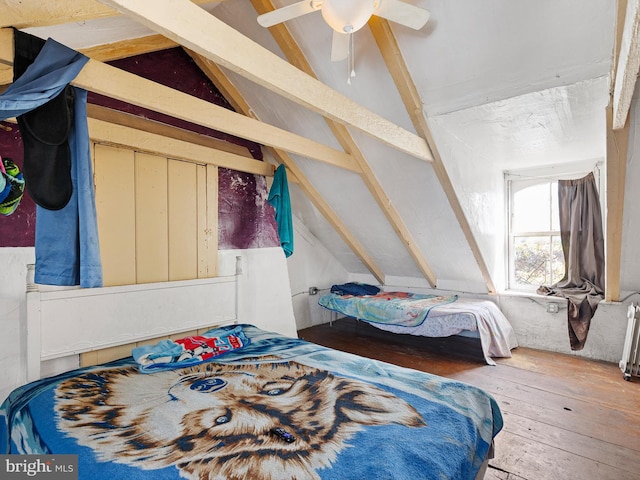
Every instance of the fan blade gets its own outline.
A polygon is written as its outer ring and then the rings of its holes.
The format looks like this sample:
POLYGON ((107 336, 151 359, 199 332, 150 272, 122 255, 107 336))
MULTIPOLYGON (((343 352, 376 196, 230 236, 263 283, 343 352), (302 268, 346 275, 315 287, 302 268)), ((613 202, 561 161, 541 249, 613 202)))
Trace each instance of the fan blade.
POLYGON ((399 24, 418 30, 422 28, 427 22, 430 16, 429 11, 404 2, 399 0, 379 0, 377 8, 373 14, 399 24))
POLYGON ((349 49, 349 34, 344 34, 333 30, 332 44, 331 53, 331 61, 336 62, 344 60, 348 57, 349 49))
POLYGON ((258 16, 257 20, 260 25, 267 28, 286 21, 293 19, 320 9, 322 3, 312 0, 304 0, 299 2, 280 8, 258 16))

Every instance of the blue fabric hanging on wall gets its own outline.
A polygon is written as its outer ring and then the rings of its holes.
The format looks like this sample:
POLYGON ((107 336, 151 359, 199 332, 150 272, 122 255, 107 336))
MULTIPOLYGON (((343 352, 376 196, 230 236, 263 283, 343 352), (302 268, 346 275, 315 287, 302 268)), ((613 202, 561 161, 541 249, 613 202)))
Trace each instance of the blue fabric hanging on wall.
MULTIPOLYGON (((71 174, 73 185, 73 193, 67 205, 59 210, 50 210, 37 206, 35 247, 36 253, 35 283, 55 285, 79 285, 83 287, 102 287, 102 269, 99 249, 93 178, 86 112, 87 91, 75 87, 74 120, 69 137, 69 144, 71 152, 71 174)), ((77 75, 89 59, 85 56, 49 38, 35 60, 27 69, 0 97, 0 120, 18 116, 37 108, 57 96, 77 75)))
POLYGON ((280 243, 284 251, 286 257, 292 256, 294 249, 294 234, 288 184, 285 165, 280 163, 275 172, 273 182, 269 192, 268 201, 275 209, 275 217, 278 228, 280 243))

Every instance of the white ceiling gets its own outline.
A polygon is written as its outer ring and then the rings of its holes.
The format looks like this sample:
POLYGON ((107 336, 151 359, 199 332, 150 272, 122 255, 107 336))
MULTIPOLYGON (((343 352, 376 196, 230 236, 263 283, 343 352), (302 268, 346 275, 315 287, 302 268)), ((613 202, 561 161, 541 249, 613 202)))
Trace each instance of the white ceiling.
POLYGON ((562 163, 572 163, 587 160, 601 160, 605 154, 605 110, 608 100, 609 76, 603 76, 565 86, 555 87, 450 113, 432 117, 432 123, 449 132, 452 143, 459 143, 474 151, 486 162, 492 162, 507 170, 562 163))

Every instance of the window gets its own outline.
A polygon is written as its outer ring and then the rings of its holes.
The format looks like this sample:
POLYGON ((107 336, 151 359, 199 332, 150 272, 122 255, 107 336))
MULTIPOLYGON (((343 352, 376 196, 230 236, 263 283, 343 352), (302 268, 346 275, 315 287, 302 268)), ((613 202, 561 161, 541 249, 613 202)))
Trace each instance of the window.
POLYGON ((505 180, 507 195, 508 278, 507 289, 533 292, 541 285, 551 286, 561 280, 565 274, 564 257, 561 242, 558 203, 558 179, 580 179, 591 171, 595 177, 596 183, 599 187, 601 180, 600 169, 603 162, 582 161, 567 164, 536 168, 523 171, 505 173, 505 180))
POLYGON ((509 198, 508 238, 509 264, 509 289, 533 291, 542 285, 552 285, 564 277, 564 260, 560 236, 557 190, 557 179, 525 179, 508 177, 507 184, 509 198))

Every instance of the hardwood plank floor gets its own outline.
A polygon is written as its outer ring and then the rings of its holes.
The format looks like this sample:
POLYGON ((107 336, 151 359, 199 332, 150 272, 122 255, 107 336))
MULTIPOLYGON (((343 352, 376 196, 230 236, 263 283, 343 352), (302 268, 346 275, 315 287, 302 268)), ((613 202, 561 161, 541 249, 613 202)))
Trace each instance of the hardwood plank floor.
POLYGON ((331 326, 326 324, 298 331, 299 338, 336 349, 462 381, 479 387, 492 394, 499 404, 504 418, 504 428, 496 438, 496 457, 490 461, 485 480, 640 480, 640 380, 625 381, 617 364, 586 360, 576 356, 552 353, 520 347, 514 350, 512 358, 496 359, 498 366, 489 366, 484 361, 478 340, 459 337, 438 339, 388 333, 352 319, 340 319, 331 326))

